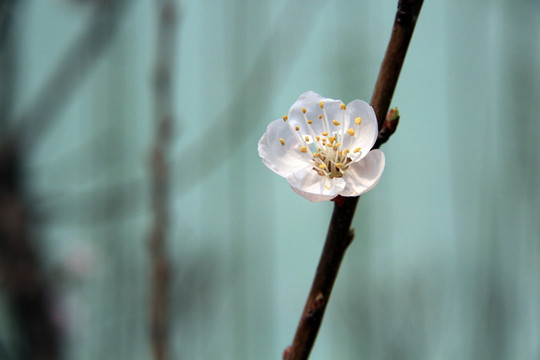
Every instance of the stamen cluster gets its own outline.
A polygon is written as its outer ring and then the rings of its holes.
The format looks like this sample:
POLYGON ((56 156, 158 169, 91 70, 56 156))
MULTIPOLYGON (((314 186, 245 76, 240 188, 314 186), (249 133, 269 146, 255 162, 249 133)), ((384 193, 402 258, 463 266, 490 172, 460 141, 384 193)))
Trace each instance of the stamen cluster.
MULTIPOLYGON (((321 176, 327 176, 331 178, 342 177, 345 172, 353 160, 350 155, 352 150, 347 148, 342 148, 342 142, 345 136, 354 137, 357 132, 351 127, 345 131, 344 127, 347 107, 343 102, 340 106, 341 112, 341 121, 334 119, 330 122, 324 106, 324 100, 319 102, 321 113, 316 121, 321 121, 323 126, 324 131, 318 134, 315 133, 312 126, 314 120, 308 119, 306 115, 306 108, 302 108, 303 119, 308 130, 308 134, 301 133, 299 125, 294 127, 288 123, 289 127, 294 136, 298 137, 299 142, 304 145, 298 149, 303 153, 310 153, 314 165, 313 169, 321 176)), ((352 151, 355 157, 362 156, 361 147, 356 147, 352 151)), ((354 121, 355 125, 359 126, 362 120, 361 117, 356 117, 354 121)), ((285 143, 283 138, 278 139, 283 147, 285 143)), ((283 119, 286 123, 289 117, 285 115, 283 119)))

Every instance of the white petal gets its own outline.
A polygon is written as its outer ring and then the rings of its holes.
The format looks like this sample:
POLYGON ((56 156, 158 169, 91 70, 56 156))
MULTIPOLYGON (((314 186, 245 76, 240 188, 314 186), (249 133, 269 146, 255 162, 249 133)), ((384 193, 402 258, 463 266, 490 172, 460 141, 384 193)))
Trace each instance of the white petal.
POLYGON ((362 155, 357 159, 360 159, 364 157, 374 145, 378 135, 378 126, 375 113, 372 107, 367 103, 361 100, 355 100, 347 105, 347 111, 350 117, 350 127, 354 130, 355 134, 354 136, 344 136, 342 143, 342 147, 352 149, 359 147, 362 149, 362 155), (361 125, 356 125, 354 120, 359 117, 361 118, 361 125))
POLYGON ((323 110, 320 107, 320 102, 323 101, 325 110, 328 116, 331 131, 335 128, 331 121, 335 119, 341 122, 341 117, 337 117, 342 110, 340 109, 341 101, 323 97, 320 95, 312 91, 307 92, 302 94, 292 106, 289 111, 289 120, 294 126, 298 125, 304 135, 309 135, 302 110, 303 108, 307 109, 305 115, 308 120, 312 120, 313 122, 311 126, 316 135, 320 135, 321 132, 325 131, 323 120, 319 119, 319 115, 323 114, 323 110))
POLYGON ((344 190, 341 194, 343 196, 358 196, 372 189, 377 184, 381 177, 385 164, 385 158, 382 151, 375 149, 369 152, 363 159, 351 165, 345 172, 343 178, 346 182, 346 186, 344 190))
POLYGON ((270 169, 282 177, 286 177, 299 169, 306 166, 306 162, 310 161, 309 155, 300 152, 299 148, 301 145, 298 138, 292 134, 286 123, 282 119, 278 119, 269 124, 266 131, 261 138, 258 144, 258 151, 263 163, 270 169), (281 145, 280 138, 284 139, 285 145, 281 145))
POLYGON ((326 176, 320 176, 310 165, 290 175, 287 179, 293 190, 300 195, 311 201, 324 201, 329 200, 335 197, 345 189, 345 181, 341 178, 337 178, 331 179, 326 176))

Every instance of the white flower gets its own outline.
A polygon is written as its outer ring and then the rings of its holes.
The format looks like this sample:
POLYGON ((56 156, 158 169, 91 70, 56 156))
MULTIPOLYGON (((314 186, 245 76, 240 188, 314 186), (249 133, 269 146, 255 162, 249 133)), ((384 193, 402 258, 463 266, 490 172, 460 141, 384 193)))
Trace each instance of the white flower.
POLYGON ((286 179, 295 192, 312 201, 323 201, 332 199, 337 196, 358 196, 372 189, 379 181, 384 168, 385 161, 384 154, 379 150, 371 150, 377 138, 378 130, 376 116, 372 107, 362 100, 355 100, 347 105, 338 100, 328 99, 310 91, 301 95, 289 110, 288 116, 270 123, 258 144, 258 152, 264 164, 270 169, 286 179))

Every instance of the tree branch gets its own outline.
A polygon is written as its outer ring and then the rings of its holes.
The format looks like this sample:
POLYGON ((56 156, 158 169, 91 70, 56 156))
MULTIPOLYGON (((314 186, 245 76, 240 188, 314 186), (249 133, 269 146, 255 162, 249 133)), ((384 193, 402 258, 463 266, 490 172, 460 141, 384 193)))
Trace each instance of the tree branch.
POLYGON ((379 129, 381 129, 385 118, 388 111, 405 57, 414 29, 423 1, 424 0, 399 0, 396 15, 390 40, 381 67, 372 97, 371 101, 371 105, 374 109, 378 120, 379 129))
POLYGON ((169 313, 168 304, 170 277, 170 266, 166 248, 166 239, 169 219, 168 204, 169 180, 169 167, 167 161, 172 123, 173 102, 172 93, 172 72, 174 68, 176 31, 177 18, 176 13, 176 5, 174 0, 157 0, 157 4, 159 18, 158 23, 155 74, 154 85, 154 119, 156 123, 156 131, 154 145, 152 151, 150 169, 152 177, 152 186, 151 193, 154 219, 149 241, 150 251, 150 264, 152 273, 151 282, 151 314, 150 325, 151 331, 150 338, 153 354, 155 360, 165 360, 169 358, 168 353, 169 313))
MULTIPOLYGON (((307 300, 291 347, 286 349, 283 358, 287 360, 303 360, 308 358, 315 340, 343 257, 353 237, 353 232, 350 228, 359 197, 348 197, 336 199, 326 241, 309 295, 307 300)), ((379 129, 383 130, 383 122, 386 117, 405 57, 422 4, 424 0, 399 0, 397 11, 391 36, 379 74, 371 102, 378 119, 379 129)))

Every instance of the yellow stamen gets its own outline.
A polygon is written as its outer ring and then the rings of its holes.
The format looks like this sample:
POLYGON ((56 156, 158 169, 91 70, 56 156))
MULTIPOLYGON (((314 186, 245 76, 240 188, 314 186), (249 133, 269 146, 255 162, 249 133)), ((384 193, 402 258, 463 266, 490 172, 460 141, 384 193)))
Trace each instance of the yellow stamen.
POLYGON ((286 145, 285 144, 285 142, 283 138, 281 138, 279 139, 282 146, 286 145))
POLYGON ((358 153, 358 152, 362 150, 360 149, 362 148, 358 147, 354 149, 354 153, 358 153))
POLYGON ((355 117, 355 124, 360 125, 362 121, 361 117, 357 117, 356 119, 355 117))
POLYGON ((302 108, 302 112, 305 114, 307 110, 305 109, 307 108, 302 108))
POLYGON ((299 126, 295 126, 295 130, 298 131, 299 131, 299 126))
POLYGON ((318 167, 321 169, 325 169, 326 167, 326 165, 324 164, 320 164, 318 167))
POLYGON ((333 120, 333 124, 336 126, 340 125, 341 123, 336 120, 333 120))
POLYGON ((323 101, 320 101, 319 105, 321 109, 324 108, 324 104, 323 101))
POLYGON ((316 136, 317 141, 320 141, 320 137, 318 136, 316 136))
POLYGON ((328 132, 322 132, 321 135, 326 136, 328 136, 328 132))
POLYGON ((346 105, 345 104, 341 104, 340 107, 342 110, 346 110, 346 105))
POLYGON ((286 115, 284 115, 283 118, 284 121, 287 121, 288 120, 288 116, 286 115))
POLYGON ((318 118, 318 119, 322 119, 323 117, 323 115, 319 115, 318 118))
POLYGON ((300 146, 300 151, 304 153, 308 152, 307 151, 307 147, 306 146, 302 146, 301 148, 300 146))
POLYGON ((305 141, 308 142, 309 140, 309 136, 305 136, 305 141))
POLYGON ((341 146, 341 142, 337 142, 335 145, 336 148, 339 148, 341 146))
POLYGON ((340 169, 344 166, 343 165, 342 163, 336 163, 336 168, 340 169))
POLYGON ((351 128, 350 127, 347 131, 350 136, 354 136, 355 135, 355 131, 351 128))
POLYGON ((312 124, 312 120, 308 120, 308 122, 307 120, 308 124, 312 124))

